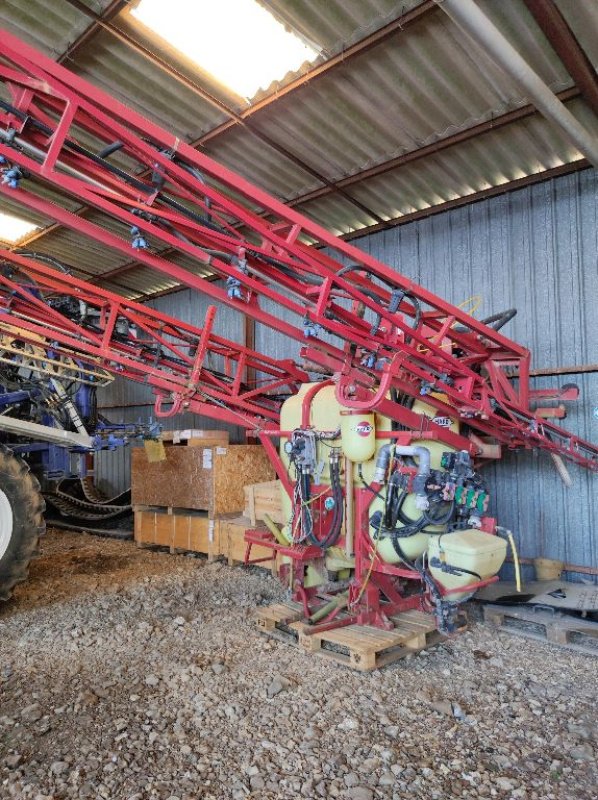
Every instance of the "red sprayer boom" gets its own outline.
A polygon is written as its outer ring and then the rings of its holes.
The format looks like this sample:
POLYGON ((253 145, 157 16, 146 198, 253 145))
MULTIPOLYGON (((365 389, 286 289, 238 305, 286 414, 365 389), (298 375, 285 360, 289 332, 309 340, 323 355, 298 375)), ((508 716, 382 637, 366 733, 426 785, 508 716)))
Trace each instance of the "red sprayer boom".
POLYGON ((0 100, 1 193, 29 209, 130 258, 138 264, 208 296, 301 343, 305 366, 275 360, 212 334, 213 306, 201 330, 65 275, 27 256, 5 252, 8 268, 0 279, 3 320, 88 362, 97 363, 129 379, 148 382, 156 391, 158 415, 188 409, 255 430, 266 445, 289 496, 290 528, 269 543, 295 565, 293 590, 306 604, 320 592, 347 592, 346 606, 363 620, 381 624, 384 614, 422 603, 421 595, 404 595, 400 581, 416 580, 438 608, 453 589, 433 575, 431 550, 406 553, 417 537, 426 536, 427 547, 441 527, 445 536, 490 529, 483 516, 482 487, 471 464, 487 456, 489 441, 512 448, 537 447, 591 469, 598 470, 598 449, 535 413, 534 401, 559 395, 529 389, 530 353, 498 330, 513 316, 510 310, 481 323, 275 199, 7 33, 0 32, 0 75, 7 99, 0 100), (340 417, 370 415, 358 432, 381 440, 362 462, 372 461, 371 474, 355 487, 349 472, 357 462, 336 430, 321 430, 312 412, 319 385, 303 392, 301 413, 281 432, 281 403, 311 380, 308 373, 324 375, 340 417), (353 577, 317 582, 307 571, 334 546, 343 545, 353 577), (344 466, 318 467, 330 449, 344 466), (440 446, 438 454, 423 454, 422 441, 440 446), (277 431, 286 449, 280 456, 272 443, 277 431), (338 504, 344 504, 346 518, 349 491, 352 519, 343 519, 338 504), (73 200, 94 213, 73 212, 73 200), (383 553, 386 539, 393 544, 392 557, 383 553), (321 479, 325 490, 308 494, 321 479), (211 367, 209 356, 220 358, 218 369, 211 367), (176 263, 181 254, 192 267, 176 263), (409 513, 407 497, 417 498, 409 513))

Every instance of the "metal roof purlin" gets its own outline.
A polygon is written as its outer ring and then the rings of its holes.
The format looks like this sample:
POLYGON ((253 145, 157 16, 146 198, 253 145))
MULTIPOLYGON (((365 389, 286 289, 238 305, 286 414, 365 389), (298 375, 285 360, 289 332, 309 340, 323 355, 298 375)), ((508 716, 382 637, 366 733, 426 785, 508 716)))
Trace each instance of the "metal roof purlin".
POLYGON ((594 68, 588 57, 559 9, 552 0, 524 0, 525 4, 554 50, 565 66, 585 99, 596 115, 598 115, 598 77, 594 68))
POLYGON ((536 173, 457 198, 386 221, 385 225, 371 225, 339 236, 338 238, 349 241, 392 227, 400 226, 416 220, 431 216, 465 205, 469 205, 491 197, 517 190, 547 180, 590 168, 592 166, 587 159, 582 158, 578 160, 563 164, 553 168, 536 173))
POLYGON ((58 63, 63 64, 72 58, 82 47, 90 42, 101 29, 101 22, 109 22, 119 14, 128 4, 129 0, 113 0, 104 12, 95 19, 57 59, 58 63))

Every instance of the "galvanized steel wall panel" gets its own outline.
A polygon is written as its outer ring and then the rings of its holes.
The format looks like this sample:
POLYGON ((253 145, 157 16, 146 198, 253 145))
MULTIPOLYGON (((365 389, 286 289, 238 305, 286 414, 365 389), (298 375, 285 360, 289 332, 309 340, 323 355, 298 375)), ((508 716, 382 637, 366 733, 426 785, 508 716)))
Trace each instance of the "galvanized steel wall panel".
MULTIPOLYGON (((519 313, 503 332, 533 350, 533 369, 598 363, 598 306, 595 288, 598 282, 598 171, 587 170, 357 240, 360 247, 441 296, 457 304, 479 295, 478 318, 515 306, 519 313)), ((515 531, 522 556, 542 555, 585 566, 598 566, 598 476, 570 466, 573 484, 569 490, 562 484, 547 454, 507 452, 501 462, 487 470, 494 498, 492 508, 501 524, 515 531)), ((531 379, 536 388, 576 382, 582 391, 580 401, 570 404, 566 427, 585 438, 598 442, 598 418, 593 414, 598 405, 598 374, 531 379)))

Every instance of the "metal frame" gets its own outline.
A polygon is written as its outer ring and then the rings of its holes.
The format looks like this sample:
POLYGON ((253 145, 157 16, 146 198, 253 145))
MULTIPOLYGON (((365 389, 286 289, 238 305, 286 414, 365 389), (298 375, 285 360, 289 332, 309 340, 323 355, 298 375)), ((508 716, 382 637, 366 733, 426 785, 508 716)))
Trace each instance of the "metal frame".
POLYGON ((156 394, 155 409, 157 417, 166 417, 187 410, 253 429, 277 428, 279 397, 293 393, 309 376, 291 361, 273 359, 212 333, 217 308, 209 306, 203 328, 178 321, 152 309, 70 276, 65 276, 44 265, 7 250, 3 255, 5 268, 0 277, 0 328, 23 340, 65 356, 76 358, 78 363, 151 386, 156 394), (80 320, 52 307, 52 299, 71 297, 77 309, 82 303, 85 311, 80 320), (247 373, 260 376, 251 385, 247 380, 247 373), (6 270, 6 262, 12 264, 12 270, 6 270))
MULTIPOLYGON (((27 206, 125 254, 132 244, 122 237, 131 229, 137 230, 138 261, 297 340, 310 336, 305 355, 322 369, 338 374, 337 398, 344 406, 374 409, 421 433, 433 429, 431 420, 387 399, 391 388, 425 400, 442 414, 460 418, 479 434, 492 436, 508 447, 540 447, 593 469, 598 468, 598 449, 536 415, 530 408, 529 351, 314 223, 131 110, 3 30, 0 34, 0 75, 12 98, 0 116, 6 130, 0 132, 0 156, 27 176, 13 188, 5 181, 0 189, 27 206), (102 212, 113 230, 115 220, 121 236, 36 195, 37 183, 45 184, 102 212), (139 244, 174 248, 238 287, 235 291, 210 283, 139 244), (118 140, 127 166, 116 166, 92 152, 118 140), (296 324, 281 320, 279 313, 265 310, 264 299, 296 316, 296 324), (515 368, 519 376, 517 386, 508 380, 507 370, 515 368), (199 170, 207 182, 201 182, 185 168, 199 170), (340 346, 324 338, 327 333, 340 338, 340 346), (342 263, 351 263, 351 272, 342 272, 342 263), (83 147, 78 140, 95 142, 83 147)), ((446 430, 442 440, 476 453, 475 444, 446 430)), ((185 392, 173 391, 173 404, 184 401, 185 392)))
POLYGON ((525 5, 565 66, 586 101, 595 114, 598 115, 598 77, 592 63, 568 24, 566 19, 553 0, 523 0, 525 5))

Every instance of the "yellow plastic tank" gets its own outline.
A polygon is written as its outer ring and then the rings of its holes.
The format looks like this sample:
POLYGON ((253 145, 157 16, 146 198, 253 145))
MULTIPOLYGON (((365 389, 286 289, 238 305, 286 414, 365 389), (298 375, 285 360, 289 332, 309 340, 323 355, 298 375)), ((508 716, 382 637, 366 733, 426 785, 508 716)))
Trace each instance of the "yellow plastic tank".
POLYGON ((356 411, 348 409, 340 410, 341 443, 344 455, 353 462, 362 463, 371 459, 376 451, 376 439, 375 416, 373 412, 356 411))
MULTIPOLYGON (((498 536, 475 529, 467 529, 443 535, 430 536, 428 547, 428 560, 431 574, 438 583, 448 589, 456 588, 489 578, 497 574, 505 560, 508 542, 498 536), (433 566, 439 562, 462 572, 458 574, 443 570, 441 566, 433 566)), ((458 601, 468 594, 455 592, 447 597, 453 601, 458 601)))
MULTIPOLYGON (((334 385, 323 385, 312 398, 309 419, 309 425, 318 431, 334 431, 343 426, 343 418, 347 426, 347 420, 354 422, 358 417, 342 416, 342 411, 353 411, 337 403, 334 385)), ((389 440, 376 439, 376 432, 391 431, 391 420, 381 415, 361 412, 361 420, 372 426, 372 430, 368 432, 368 436, 358 437, 367 441, 368 450, 373 444, 374 450, 362 466, 364 478, 369 484, 373 479, 377 451, 389 440)), ((307 382, 301 386, 297 394, 286 400, 282 405, 280 422, 281 430, 292 431, 302 425, 302 408, 304 397, 316 384, 307 382)), ((351 458, 345 449, 345 440, 340 439, 317 444, 318 460, 324 463, 320 479, 322 487, 330 484, 330 474, 328 460, 331 446, 342 447, 343 455, 351 458)), ((281 487, 282 508, 285 519, 290 520, 292 508, 291 502, 286 492, 281 487)), ((281 436, 280 455, 285 467, 289 469, 289 457, 283 449, 287 439, 281 436)), ((353 462, 353 481, 356 486, 360 485, 358 473, 358 462, 353 462)), ((283 529, 284 534, 289 540, 293 537, 288 523, 283 529)), ((372 506, 372 513, 383 505, 377 498, 372 506)), ((344 485, 344 463, 342 463, 342 481, 344 485)), ((352 448, 352 442, 350 437, 346 447, 352 448)), ((357 454, 357 450, 352 449, 353 456, 357 454)))

